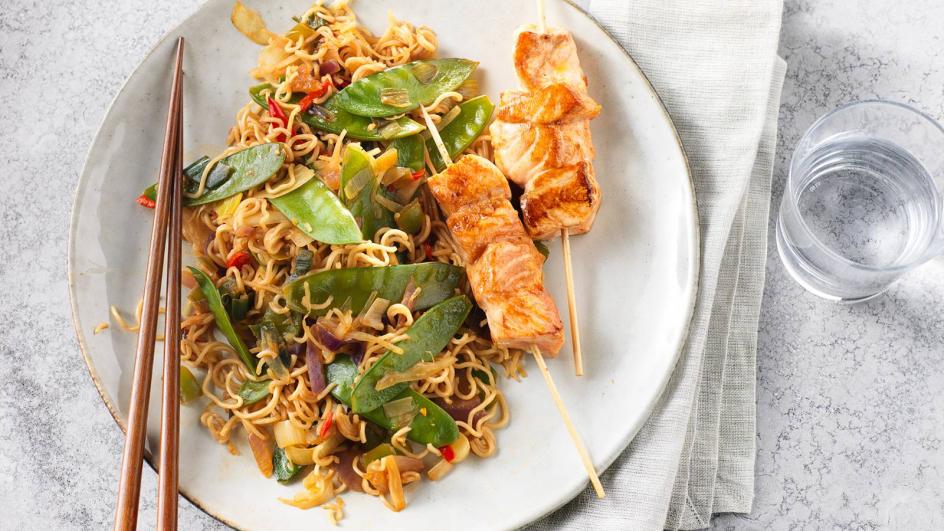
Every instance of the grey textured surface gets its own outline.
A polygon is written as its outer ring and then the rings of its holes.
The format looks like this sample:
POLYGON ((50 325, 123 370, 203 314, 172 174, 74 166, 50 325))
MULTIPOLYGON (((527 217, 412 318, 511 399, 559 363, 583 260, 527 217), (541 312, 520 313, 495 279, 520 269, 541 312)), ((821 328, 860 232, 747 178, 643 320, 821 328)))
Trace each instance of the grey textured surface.
MULTIPOLYGON (((4 131, 0 178, 5 190, 0 202, 0 283, 7 295, 0 309, 0 349, 6 368, 0 377, 0 498, 0 529, 98 529, 110 526, 122 435, 102 404, 79 355, 69 315, 65 257, 72 196, 85 153, 112 96, 155 41, 198 6, 195 0, 128 1, 107 4, 82 0, 73 3, 6 0, 0 14, 0 130, 4 131)), ((881 298, 857 307, 834 306, 805 293, 785 275, 771 240, 758 355, 758 453, 755 509, 750 516, 720 516, 714 526, 735 529, 797 528, 898 529, 938 529, 944 526, 944 346, 944 325, 939 317, 944 301, 944 263, 935 262, 910 275, 881 298)), ((787 0, 780 53, 790 62, 782 102, 778 161, 774 173, 774 202, 778 203, 791 148, 814 118, 843 102, 879 97, 911 102, 941 120, 944 116, 944 5, 936 0, 854 2, 787 0)), ((220 524, 183 501, 181 529, 220 529, 220 524)), ((146 468, 141 520, 148 528, 154 520, 154 474, 146 468)))

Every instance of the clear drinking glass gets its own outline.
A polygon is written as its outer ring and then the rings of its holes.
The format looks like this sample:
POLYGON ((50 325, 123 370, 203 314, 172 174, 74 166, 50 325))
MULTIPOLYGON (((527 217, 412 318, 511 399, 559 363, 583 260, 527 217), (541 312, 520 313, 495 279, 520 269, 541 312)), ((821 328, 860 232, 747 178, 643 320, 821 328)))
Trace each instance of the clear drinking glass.
POLYGON ((860 302, 876 296, 907 272, 944 251, 944 129, 928 115, 903 104, 879 101, 867 101, 838 108, 815 122, 799 142, 794 152, 780 210, 776 234, 779 254, 791 276, 812 293, 839 302, 860 302))

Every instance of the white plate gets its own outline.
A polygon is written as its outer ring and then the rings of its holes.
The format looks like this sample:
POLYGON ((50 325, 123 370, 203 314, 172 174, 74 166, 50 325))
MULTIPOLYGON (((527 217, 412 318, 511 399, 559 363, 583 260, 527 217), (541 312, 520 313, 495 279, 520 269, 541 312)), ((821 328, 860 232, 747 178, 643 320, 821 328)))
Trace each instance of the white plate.
MULTIPOLYGON (((569 346, 549 366, 599 470, 606 468, 629 443, 652 409, 672 371, 685 338, 695 296, 698 261, 698 236, 695 202, 686 159, 670 119, 644 75, 619 45, 577 7, 559 0, 547 2, 547 19, 574 32, 592 95, 605 109, 592 124, 603 203, 592 233, 572 239, 586 376, 575 378, 569 346)), ((155 179, 172 68, 173 39, 186 36, 185 151, 194 152, 202 145, 221 145, 239 107, 248 101, 249 71, 254 65, 259 48, 234 30, 228 21, 232 0, 211 0, 160 42, 120 90, 93 143, 78 187, 72 221, 70 249, 70 289, 79 344, 105 403, 122 427, 126 418, 133 359, 133 336, 114 327, 96 336, 91 333, 96 324, 108 319, 108 304, 131 311, 140 297, 152 212, 133 203, 140 190, 155 179)), ((377 499, 357 494, 345 495, 345 527, 362 528, 384 525, 415 529, 490 529, 520 527, 563 504, 587 486, 587 479, 540 376, 534 371, 523 383, 503 382, 512 412, 512 425, 498 432, 499 453, 492 458, 465 462, 439 483, 424 482, 408 493, 409 508, 398 514, 386 510, 377 499)), ((326 523, 323 510, 300 511, 276 501, 300 488, 265 479, 257 471, 245 445, 241 456, 233 456, 211 439, 199 423, 200 407, 183 407, 179 489, 189 500, 226 523, 243 529, 295 528, 326 523)), ((499 91, 517 85, 510 59, 514 32, 519 23, 534 20, 534 3, 491 0, 446 3, 433 0, 357 0, 355 7, 363 22, 377 33, 385 27, 388 9, 402 19, 432 27, 439 35, 441 56, 463 56, 482 62, 478 74, 482 89, 496 101, 499 91)), ((306 9, 307 0, 252 2, 276 31, 289 27, 290 16, 306 9)), ((547 284, 566 317, 560 244, 554 242, 545 268, 547 284)), ((156 361, 148 442, 153 449, 158 432, 160 360, 156 361)))

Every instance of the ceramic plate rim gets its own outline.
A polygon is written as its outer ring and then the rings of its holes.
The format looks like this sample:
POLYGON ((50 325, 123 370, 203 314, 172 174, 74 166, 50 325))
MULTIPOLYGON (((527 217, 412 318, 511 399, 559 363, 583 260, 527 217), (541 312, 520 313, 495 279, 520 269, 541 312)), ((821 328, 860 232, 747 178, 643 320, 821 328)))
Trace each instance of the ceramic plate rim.
MULTIPOLYGON (((628 66, 634 69, 645 82, 645 88, 658 104, 659 109, 672 132, 684 165, 690 201, 688 206, 692 222, 688 229, 692 235, 688 249, 691 265, 686 286, 688 290, 687 312, 671 364, 672 370, 666 371, 659 386, 661 390, 652 396, 645 408, 645 412, 628 432, 625 440, 621 441, 622 450, 608 457, 598 472, 602 474, 625 450, 638 433, 663 395, 669 380, 674 372, 686 343, 694 313, 699 287, 700 265, 700 227, 694 183, 689 159, 677 129, 663 102, 648 77, 635 60, 606 27, 573 0, 557 0, 569 5, 599 28, 618 48, 628 62, 628 66)), ((67 276, 72 321, 82 357, 95 387, 106 408, 122 432, 126 434, 127 428, 103 386, 90 355, 85 336, 79 324, 75 281, 74 277, 76 232, 80 209, 79 198, 90 180, 88 176, 90 169, 89 160, 98 144, 102 141, 101 132, 115 110, 115 103, 126 90, 130 81, 163 43, 178 31, 179 27, 192 17, 203 11, 211 8, 212 2, 206 2, 184 18, 157 40, 123 82, 111 101, 88 148, 73 198, 69 232, 67 276)), ((589 484, 586 479, 580 485, 550 505, 544 505, 526 515, 519 527, 535 521, 555 511, 576 497, 589 484)), ((242 528, 206 507, 197 496, 181 488, 179 494, 200 510, 226 525, 238 529, 242 528)), ((145 449, 145 462, 157 473, 157 467, 150 452, 145 449)))

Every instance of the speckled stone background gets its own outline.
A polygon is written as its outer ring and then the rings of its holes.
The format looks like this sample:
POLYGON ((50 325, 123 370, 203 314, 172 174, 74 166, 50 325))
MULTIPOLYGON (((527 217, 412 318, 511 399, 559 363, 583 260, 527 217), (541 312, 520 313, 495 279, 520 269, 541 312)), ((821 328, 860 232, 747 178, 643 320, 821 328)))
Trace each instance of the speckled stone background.
MULTIPOLYGON (((0 131, 4 131, 0 152, 0 284, 4 293, 0 314, 0 490, 0 529, 102 529, 110 526, 122 435, 102 404, 80 357, 70 320, 66 282, 66 253, 72 196, 88 145, 113 95, 156 40, 200 5, 196 0, 125 0, 120 2, 4 0, 0 12, 0 131)), ((758 352, 758 442, 756 498, 753 514, 717 517, 715 527, 729 529, 944 529, 944 262, 927 264, 876 300, 856 307, 834 306, 807 294, 786 276, 771 240, 758 352)), ((860 99, 885 98, 909 102, 944 120, 944 3, 937 0, 821 0, 787 0, 780 50, 789 63, 780 116, 778 161, 775 169, 773 200, 779 203, 791 149, 805 128, 818 116, 840 104, 860 99)), ((220 529, 224 526, 182 501, 181 529, 220 529)), ((141 523, 154 522, 154 474, 146 467, 141 523)))

